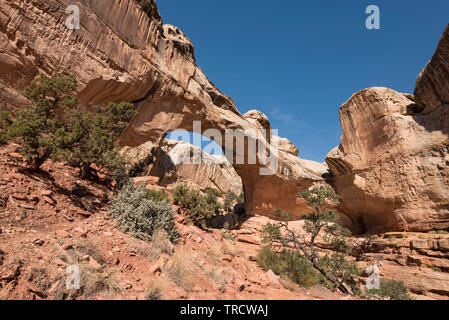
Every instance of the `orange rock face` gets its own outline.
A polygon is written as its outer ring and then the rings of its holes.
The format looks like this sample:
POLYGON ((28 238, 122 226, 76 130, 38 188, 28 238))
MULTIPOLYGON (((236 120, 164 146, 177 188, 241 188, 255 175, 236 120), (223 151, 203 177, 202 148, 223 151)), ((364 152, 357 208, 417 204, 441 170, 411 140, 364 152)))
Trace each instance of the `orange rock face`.
POLYGON ((341 144, 327 155, 327 163, 334 176, 333 181, 346 212, 354 224, 358 225, 360 230, 379 231, 389 230, 422 231, 449 228, 449 161, 448 143, 449 123, 449 116, 445 105, 429 113, 420 112, 410 95, 405 95, 386 88, 371 88, 355 93, 340 109, 340 116, 343 134, 341 144))
POLYGON ((429 113, 434 111, 443 105, 449 105, 449 25, 448 25, 441 39, 435 54, 427 65, 420 74, 416 82, 415 92, 414 92, 416 101, 424 113, 429 113))

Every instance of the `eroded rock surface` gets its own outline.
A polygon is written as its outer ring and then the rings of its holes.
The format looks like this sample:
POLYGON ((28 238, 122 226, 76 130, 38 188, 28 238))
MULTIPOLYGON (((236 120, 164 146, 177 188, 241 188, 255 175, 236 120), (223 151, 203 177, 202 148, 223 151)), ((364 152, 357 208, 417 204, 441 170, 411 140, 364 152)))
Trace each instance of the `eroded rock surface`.
POLYGON ((449 194, 448 140, 449 126, 449 116, 446 108, 439 108, 430 113, 418 112, 415 104, 410 95, 405 95, 386 88, 369 88, 354 94, 340 109, 340 116, 343 134, 340 146, 331 151, 327 157, 327 163, 334 176, 333 181, 338 194, 342 197, 342 203, 354 223, 358 224, 360 228, 372 231, 393 230, 406 230, 423 231, 435 229, 443 229, 449 227, 449 205, 447 201, 449 194))
POLYGON ((430 61, 420 74, 416 82, 415 92, 414 92, 417 103, 424 113, 429 113, 444 105, 449 105, 449 25, 448 25, 441 39, 434 55, 430 61))

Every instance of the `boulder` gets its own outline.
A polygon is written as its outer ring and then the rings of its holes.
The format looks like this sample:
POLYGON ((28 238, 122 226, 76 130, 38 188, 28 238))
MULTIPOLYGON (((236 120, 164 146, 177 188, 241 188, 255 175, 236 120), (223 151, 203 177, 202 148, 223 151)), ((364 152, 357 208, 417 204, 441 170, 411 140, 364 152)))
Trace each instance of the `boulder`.
POLYGON ((287 139, 276 136, 273 135, 271 138, 273 142, 276 141, 279 147, 279 151, 280 150, 293 155, 296 156, 298 156, 298 152, 299 152, 298 148, 291 142, 287 139))
POLYGON ((210 222, 210 225, 212 228, 219 229, 231 230, 236 228, 239 224, 239 220, 238 215, 234 214, 227 214, 225 215, 218 215, 213 217, 210 222))

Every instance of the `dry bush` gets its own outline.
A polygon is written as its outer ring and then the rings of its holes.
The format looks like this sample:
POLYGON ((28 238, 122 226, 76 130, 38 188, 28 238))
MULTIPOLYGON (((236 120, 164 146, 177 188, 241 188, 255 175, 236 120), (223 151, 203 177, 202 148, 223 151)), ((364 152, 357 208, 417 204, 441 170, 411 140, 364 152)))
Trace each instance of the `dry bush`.
POLYGON ((172 255, 174 251, 174 245, 172 244, 168 235, 164 230, 159 230, 154 233, 152 240, 144 246, 138 246, 134 247, 139 254, 147 258, 152 262, 160 258, 162 254, 172 255))
MULTIPOLYGON (((100 248, 100 244, 98 240, 84 240, 86 241, 81 241, 75 246, 82 255, 88 255, 94 259, 96 261, 101 264, 104 264, 105 262, 103 258, 103 255, 100 248)), ((79 260, 79 254, 77 253, 76 253, 78 257, 79 260)))
POLYGON ((86 266, 80 266, 80 286, 79 293, 86 299, 94 299, 98 293, 106 293, 108 296, 117 294, 120 290, 117 279, 114 274, 107 274, 93 268, 86 266))
POLYGON ((228 280, 228 278, 224 271, 222 270, 211 269, 205 274, 209 277, 213 280, 214 280, 217 285, 219 291, 223 293, 226 291, 228 284, 227 278, 228 280))
POLYGON ((151 281, 150 282, 145 293, 145 300, 163 300, 164 298, 164 292, 169 288, 169 284, 166 279, 161 277, 162 278, 155 279, 151 281))
POLYGON ((208 249, 208 250, 206 253, 207 257, 212 261, 214 265, 218 265, 221 261, 222 253, 222 247, 215 245, 208 249))
POLYGON ((173 254, 174 249, 174 245, 171 243, 170 238, 166 231, 162 230, 157 230, 153 236, 151 243, 150 243, 152 247, 153 247, 161 252, 161 254, 169 254, 169 255, 173 254))
POLYGON ((225 254, 233 256, 237 255, 235 253, 234 247, 233 249, 228 243, 224 242, 223 242, 221 246, 221 250, 223 254, 225 254))
POLYGON ((180 250, 175 253, 172 259, 167 266, 167 272, 171 280, 179 286, 183 288, 187 292, 191 290, 194 285, 194 281, 193 276, 195 273, 194 269, 195 267, 192 261, 191 256, 191 252, 184 250, 180 250))
POLYGON ((30 271, 28 275, 28 279, 27 280, 33 283, 37 288, 39 291, 43 292, 47 291, 50 287, 50 281, 46 269, 33 267, 30 271))

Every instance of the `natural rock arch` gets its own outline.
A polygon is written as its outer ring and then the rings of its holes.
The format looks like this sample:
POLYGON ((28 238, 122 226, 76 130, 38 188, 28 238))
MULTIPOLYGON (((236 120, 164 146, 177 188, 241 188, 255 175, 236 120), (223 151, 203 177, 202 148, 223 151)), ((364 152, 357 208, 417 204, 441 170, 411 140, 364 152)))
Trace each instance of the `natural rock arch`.
MULTIPOLYGON (((25 103, 21 92, 39 72, 47 73, 62 72, 75 74, 79 81, 78 97, 84 105, 106 103, 110 101, 129 101, 135 103, 139 113, 124 133, 122 141, 123 146, 135 146, 150 141, 157 145, 170 130, 181 129, 192 131, 193 120, 200 120, 204 131, 214 127, 223 133, 226 129, 240 129, 257 128, 251 116, 246 119, 240 114, 232 100, 220 92, 207 78, 195 62, 194 48, 190 40, 176 27, 163 24, 154 0, 79 0, 81 26, 80 30, 70 30, 65 27, 67 1, 48 0, 24 1, 14 1, 0 0, 0 5, 5 15, 0 15, 0 42, 4 50, 1 61, 0 90, 2 101, 9 107, 15 107, 25 103), (8 19, 12 16, 28 19, 8 19)), ((246 195, 246 208, 248 212, 270 215, 274 209, 284 209, 297 218, 308 211, 303 203, 297 203, 296 193, 317 183, 325 183, 323 176, 327 171, 327 165, 300 159, 291 153, 280 151, 277 173, 269 176, 259 176, 259 166, 233 165, 242 178, 246 195)))

